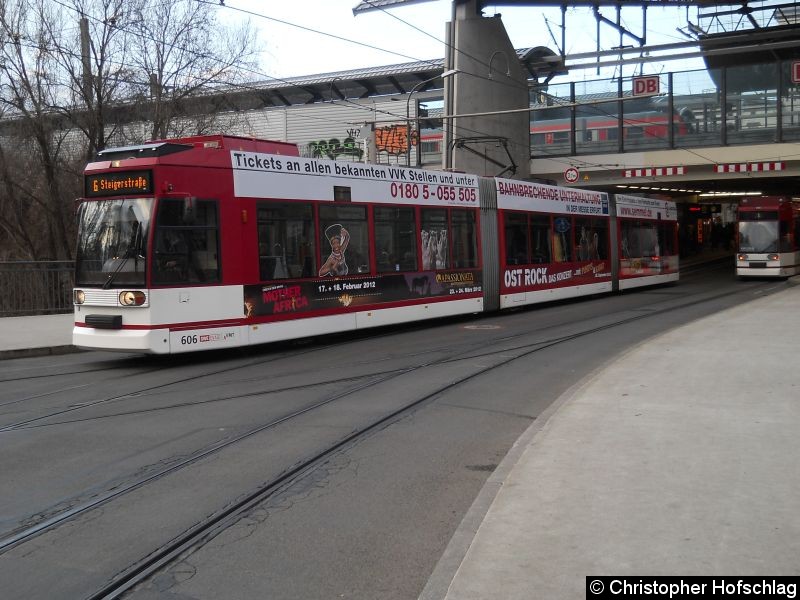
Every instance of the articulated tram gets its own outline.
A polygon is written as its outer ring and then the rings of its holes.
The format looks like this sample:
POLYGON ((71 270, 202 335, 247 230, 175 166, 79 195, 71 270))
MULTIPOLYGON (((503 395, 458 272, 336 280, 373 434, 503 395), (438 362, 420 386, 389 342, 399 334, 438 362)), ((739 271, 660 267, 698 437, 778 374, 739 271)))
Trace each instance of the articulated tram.
POLYGON ((148 353, 171 353, 234 347, 447 316, 495 310, 678 280, 677 213, 672 202, 457 173, 301 158, 293 145, 220 135, 158 141, 141 146, 103 150, 85 169, 85 196, 80 203, 76 268, 74 344, 78 347, 148 353))
POLYGON ((736 273, 738 277, 780 277, 784 278, 800 273, 800 201, 785 197, 772 197, 763 196, 743 199, 738 207, 736 273))

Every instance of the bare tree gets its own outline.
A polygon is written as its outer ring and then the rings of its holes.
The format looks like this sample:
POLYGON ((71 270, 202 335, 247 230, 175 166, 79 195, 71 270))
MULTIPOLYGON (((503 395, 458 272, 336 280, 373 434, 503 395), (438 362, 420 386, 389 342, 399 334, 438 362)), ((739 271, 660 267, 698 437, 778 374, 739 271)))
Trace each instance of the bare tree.
POLYGON ((37 244, 30 224, 43 221, 36 216, 41 213, 42 209, 39 199, 31 195, 16 174, 22 172, 26 172, 28 166, 20 158, 19 154, 8 154, 0 145, 0 205, 0 230, 3 234, 3 243, 0 247, 0 256, 7 255, 12 255, 16 258, 33 259, 38 255, 37 244))
POLYGON ((114 111, 117 106, 132 95, 134 87, 131 81, 132 73, 126 65, 126 54, 129 37, 123 27, 139 9, 139 3, 120 0, 68 0, 61 4, 67 8, 66 19, 71 23, 70 32, 55 30, 49 32, 52 45, 64 79, 65 96, 57 109, 67 117, 68 122, 81 131, 86 139, 85 154, 89 160, 100 150, 105 148, 116 129, 114 111))
MULTIPOLYGON (((58 66, 53 53, 51 33, 64 25, 59 5, 54 6, 42 0, 7 0, 0 5, 0 36, 3 42, 0 48, 0 104, 11 123, 4 131, 17 160, 29 155, 32 167, 19 174, 6 169, 0 175, 11 180, 6 182, 6 190, 15 190, 28 198, 32 206, 39 208, 34 215, 29 213, 25 216, 29 237, 40 241, 36 245, 33 258, 68 258, 72 252, 72 237, 68 230, 73 203, 64 196, 63 144, 68 132, 53 109, 59 103, 58 66)), ((12 195, 11 206, 20 199, 12 195)))
POLYGON ((226 85, 251 78, 258 48, 254 31, 248 22, 240 26, 221 26, 218 21, 218 6, 195 0, 0 0, 0 234, 0 253, 5 245, 10 253, 31 258, 70 258, 73 252, 74 228, 73 199, 82 193, 82 167, 100 150, 116 139, 131 135, 151 139, 213 131, 219 124, 213 114, 227 110, 225 102, 210 102, 211 97, 219 100, 226 85))
POLYGON ((257 47, 255 31, 248 22, 236 27, 223 27, 218 23, 217 14, 218 7, 194 0, 173 0, 142 5, 140 15, 127 30, 132 36, 130 63, 147 81, 148 119, 152 124, 151 137, 157 139, 177 135, 197 133, 198 120, 185 118, 196 114, 208 128, 208 116, 213 110, 210 103, 191 101, 199 96, 221 92, 229 84, 239 81, 248 74, 252 77, 256 64, 257 47), (187 131, 192 125, 196 131, 187 131))

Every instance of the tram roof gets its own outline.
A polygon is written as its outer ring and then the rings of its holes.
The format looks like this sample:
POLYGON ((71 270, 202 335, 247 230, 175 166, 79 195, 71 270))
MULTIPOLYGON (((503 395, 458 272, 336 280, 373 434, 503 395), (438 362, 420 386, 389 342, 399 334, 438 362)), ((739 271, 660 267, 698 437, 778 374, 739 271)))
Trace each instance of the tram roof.
POLYGON ((190 145, 171 142, 159 142, 155 143, 138 145, 134 146, 107 148, 97 152, 97 158, 112 160, 124 158, 133 158, 156 157, 186 150, 191 148, 190 145))

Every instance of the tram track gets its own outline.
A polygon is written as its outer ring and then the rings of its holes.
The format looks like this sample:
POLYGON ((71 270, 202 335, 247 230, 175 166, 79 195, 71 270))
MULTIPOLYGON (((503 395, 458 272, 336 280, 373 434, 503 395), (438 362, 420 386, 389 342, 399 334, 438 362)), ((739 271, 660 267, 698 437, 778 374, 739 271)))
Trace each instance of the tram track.
MULTIPOLYGON (((132 390, 122 394, 111 396, 72 406, 32 418, 0 426, 0 434, 11 431, 64 414, 100 405, 119 401, 189 381, 235 371, 266 364, 285 359, 295 360, 297 356, 312 352, 325 352, 335 344, 326 344, 321 346, 316 346, 299 353, 292 353, 277 357, 272 356, 265 360, 251 361, 244 364, 213 371, 199 375, 191 375, 160 384, 132 390)), ((30 400, 47 397, 69 388, 59 388, 59 389, 0 403, 0 408, 17 404, 30 400)), ((136 374, 137 376, 166 371, 174 367, 168 365, 136 374)), ((774 282, 760 282, 756 284, 768 290, 774 289, 774 282), (770 283, 772 287, 765 287, 770 283)), ((342 343, 355 343, 360 337, 354 340, 337 341, 335 345, 340 347, 342 343)), ((518 333, 518 336, 530 335, 530 331, 518 333)), ((100 384, 84 384, 73 388, 84 387, 100 384)), ((709 268, 719 267, 718 263, 712 263, 709 268)), ((377 335, 390 335, 394 332, 377 335)), ((48 377, 53 375, 43 375, 48 377)))
MULTIPOLYGON (((263 360, 249 361, 247 363, 214 370, 197 374, 192 373, 172 380, 154 385, 133 389, 124 393, 105 397, 53 411, 31 418, 0 426, 0 434, 12 431, 62 415, 124 400, 191 381, 215 376, 253 367, 257 367, 288 359, 295 360, 300 356, 314 352, 324 351, 330 348, 330 345, 324 345, 278 356, 271 356, 263 360)), ((184 367, 182 366, 165 365, 165 366, 135 374, 138 376, 145 376, 184 367)), ((15 404, 30 399, 52 395, 53 391, 36 395, 26 398, 16 399, 5 403, 0 406, 15 404)), ((101 385, 97 383, 88 385, 101 385)))
MULTIPOLYGON (((211 402, 219 402, 293 391, 348 382, 355 382, 366 379, 373 380, 325 398, 318 402, 255 427, 232 438, 196 452, 178 462, 125 485, 95 496, 91 501, 75 504, 75 499, 63 499, 54 505, 72 505, 69 509, 46 518, 27 528, 14 531, 0 537, 0 555, 9 550, 71 519, 86 513, 147 484, 158 480, 260 433, 346 397, 418 370, 437 366, 453 360, 455 355, 451 355, 445 360, 437 360, 411 367, 380 372, 369 373, 356 377, 349 377, 296 386, 259 390, 198 402, 182 403, 178 405, 92 417, 86 420, 95 420, 172 409, 192 407, 211 402)), ((30 421, 13 429, 26 429, 37 427, 72 424, 79 421, 73 420, 54 423, 33 425, 30 421)), ((11 430, 10 426, 0 429, 0 433, 11 430)))
MULTIPOLYGON (((297 357, 313 352, 326 352, 335 344, 326 344, 304 350, 298 353, 286 354, 277 357, 272 356, 265 360, 251 361, 244 364, 212 371, 198 375, 190 375, 156 385, 128 391, 123 394, 118 394, 71 406, 31 418, 0 426, 0 434, 25 428, 29 428, 40 423, 48 425, 47 421, 59 416, 99 406, 129 399, 133 397, 141 397, 145 394, 164 389, 190 381, 260 366, 282 360, 290 360, 295 361, 297 357)), ((55 392, 51 391, 40 395, 13 400, 0 405, 0 407, 15 404, 39 397, 51 396, 55 392)), ((510 339, 531 335, 537 330, 526 330, 505 338, 510 339)), ((167 367, 145 371, 140 374, 145 375, 171 369, 167 367)), ((86 419, 74 419, 66 421, 59 421, 53 424, 78 422, 86 419)), ((219 402, 233 399, 226 396, 214 400, 219 402)), ((192 402, 182 403, 182 406, 193 406, 192 402)), ((271 393, 270 389, 254 393, 271 393)), ((109 414, 92 418, 107 418, 109 414)), ((120 414, 136 414, 129 411, 120 414)), ((393 356, 394 360, 403 356, 393 356)), ((337 342, 336 347, 340 346, 342 342, 337 342)), ((392 335, 390 332, 382 335, 392 335)), ((359 340, 349 340, 353 343, 359 340)))
MULTIPOLYGON (((419 408, 427 402, 460 385, 535 353, 582 337, 683 308, 718 299, 728 293, 709 296, 602 324, 572 333, 503 349, 500 361, 472 372, 423 395, 349 435, 316 454, 303 460, 277 477, 242 497, 232 505, 197 524, 126 570, 112 584, 98 591, 92 598, 116 597, 172 560, 213 536, 249 510, 323 464, 338 452, 419 408)), ((426 368, 432 368, 453 362, 498 356, 498 350, 486 350, 477 354, 471 354, 477 346, 485 348, 486 343, 479 343, 435 360, 410 367, 303 385, 261 390, 219 398, 213 401, 228 400, 345 382, 356 382, 356 386, 325 398, 321 401, 257 426, 230 439, 199 451, 178 462, 130 483, 95 497, 91 501, 73 505, 67 510, 39 521, 34 525, 14 532, 0 539, 0 554, 29 541, 41 534, 100 507, 133 491, 187 467, 258 434, 348 396, 360 393, 395 378, 426 368)), ((538 332, 539 328, 501 337, 491 343, 495 346, 538 332)), ((162 407, 156 410, 177 409, 191 407, 193 402, 170 407, 162 407)))
MULTIPOLYGON (((0 434, 18 429, 68 413, 128 399, 185 382, 270 364, 283 360, 295 360, 299 357, 312 353, 329 351, 334 348, 339 349, 346 344, 354 344, 365 338, 376 339, 396 333, 397 327, 390 327, 384 332, 357 332, 342 340, 342 334, 335 335, 333 341, 304 348, 313 338, 306 340, 296 340, 289 342, 291 349, 277 356, 272 354, 263 359, 254 360, 228 367, 198 374, 191 374, 153 386, 135 388, 122 394, 108 396, 88 402, 73 405, 28 419, 18 421, 0 426, 0 434)), ((180 355, 165 357, 139 357, 135 360, 164 360, 170 362, 156 368, 134 372, 133 376, 147 376, 187 367, 195 367, 197 363, 189 362, 189 358, 180 355), (176 359, 180 364, 175 365, 176 359)), ((97 372, 132 369, 131 364, 124 365, 51 374, 2 379, 0 383, 50 378, 58 376, 64 377, 97 372)), ((71 387, 62 387, 23 397, 0 402, 0 408, 16 405, 29 401, 48 397, 66 390, 102 386, 103 382, 92 383, 71 387)), ((405 327, 403 331, 412 331, 422 328, 425 324, 415 323, 405 327)))
POLYGON ((403 371, 388 376, 376 382, 371 382, 332 396, 321 401, 251 429, 230 439, 197 452, 178 462, 138 480, 95 497, 92 501, 74 506, 68 510, 53 516, 32 526, 0 538, 0 555, 11 548, 59 525, 64 522, 101 506, 121 496, 206 458, 246 439, 333 402, 341 398, 384 382, 408 371, 403 371))
MULTIPOLYGON (((171 355, 164 357, 157 355, 138 355, 130 356, 126 355, 116 359, 105 359, 101 362, 114 362, 114 365, 96 368, 83 368, 72 371, 62 371, 51 373, 43 373, 13 377, 0 378, 0 383, 4 383, 61 377, 78 376, 109 371, 116 371, 133 370, 137 374, 146 374, 183 367, 189 361, 185 355, 171 355), (143 363, 150 363, 164 360, 164 364, 151 369, 140 370, 136 364, 143 363)), ((240 366, 245 368, 253 362, 240 366)), ((208 351, 212 353, 221 351, 208 351)))
MULTIPOLYGON (((232 353, 238 349, 230 350, 215 350, 209 351, 205 354, 181 355, 125 355, 121 354, 114 358, 103 358, 102 363, 112 362, 112 365, 92 368, 84 368, 68 371, 61 371, 9 377, 0 377, 0 383, 10 383, 19 381, 42 380, 57 377, 79 376, 110 371, 118 371, 131 370, 138 374, 145 374, 183 367, 192 364, 190 360, 197 360, 197 356, 218 356, 225 352, 232 353), (162 361, 163 364, 151 369, 141 370, 139 365, 162 361)), ((251 362, 240 366, 245 367, 252 364, 259 364, 260 360, 255 363, 251 362)), ((294 346, 299 346, 298 341, 289 342, 294 346)))
MULTIPOLYGON (((296 465, 279 476, 244 495, 231 505, 193 526, 119 573, 115 579, 88 597, 92 600, 118 598, 169 565, 186 557, 242 518, 249 512, 282 492, 300 480, 326 465, 338 454, 354 446, 375 433, 408 416, 442 395, 466 383, 505 367, 514 362, 555 346, 661 314, 715 300, 730 294, 724 293, 711 296, 648 313, 641 314, 558 337, 503 349, 503 358, 494 364, 478 368, 466 375, 438 387, 408 402, 403 406, 377 419, 296 465)), ((479 354, 442 359, 433 366, 455 361, 497 356, 496 352, 487 351, 479 354)), ((503 342, 524 335, 520 334, 503 338, 503 342)))
MULTIPOLYGON (((64 424, 164 410, 191 407, 206 403, 227 401, 238 398, 243 398, 303 388, 309 386, 301 386, 294 388, 257 390, 244 394, 221 397, 203 401, 186 402, 175 405, 152 408, 140 411, 126 411, 109 415, 94 416, 86 419, 76 419, 46 423, 42 423, 52 418, 105 404, 142 396, 147 393, 203 378, 271 363, 282 360, 296 361, 297 357, 313 352, 323 352, 332 348, 335 344, 325 344, 296 353, 279 356, 204 373, 200 375, 191 375, 153 386, 146 387, 72 406, 32 418, 5 425, 0 427, 0 434, 35 426, 44 426, 64 424)), ((603 328, 621 325, 643 318, 662 314, 701 303, 715 300, 730 294, 724 293, 662 309, 648 310, 648 313, 610 323, 603 328)), ((494 343, 525 337, 542 330, 538 328, 518 332, 495 341, 494 343)), ((774 282, 758 282, 756 288, 763 287, 767 292, 775 289, 774 282)), ((0 407, 24 401, 29 398, 24 398, 1 404, 0 407)), ((142 373, 146 375, 171 368, 165 367, 142 373)), ((397 355, 391 357, 395 359, 419 355, 415 353, 411 355, 397 355)), ((56 392, 51 391, 31 398, 49 396, 56 392)), ((367 378, 381 373, 367 373, 359 378, 367 378)), ((745 293, 754 289, 750 287, 741 291, 745 293)), ((493 352, 487 352, 474 357, 489 355, 493 352)), ((310 386, 325 385, 321 382, 310 386)), ((342 342, 337 342, 336 347, 340 346, 342 342)), ((443 361, 437 364, 444 364, 449 361, 443 361)), ((248 378, 252 381, 259 378, 248 378)), ((588 330, 591 333, 598 330, 588 330)), ((353 343, 359 340, 349 340, 353 343)))
POLYGON ((9 383, 23 381, 45 379, 57 377, 79 376, 96 373, 100 373, 110 371, 128 369, 132 367, 125 365, 115 365, 106 367, 92 368, 86 368, 73 371, 61 371, 49 373, 41 373, 11 377, 0 377, 0 383, 9 383))
MULTIPOLYGON (((251 510, 278 494, 300 479, 323 466, 338 453, 352 446, 381 429, 417 410, 425 404, 452 389, 521 358, 566 340, 560 340, 503 360, 497 364, 482 368, 470 374, 435 389, 361 428, 316 454, 307 458, 278 477, 251 491, 221 511, 201 521, 130 566, 113 581, 89 596, 89 600, 95 600, 117 598, 177 559, 190 553, 236 522, 251 510)), ((572 340, 580 336, 569 336, 572 340)))

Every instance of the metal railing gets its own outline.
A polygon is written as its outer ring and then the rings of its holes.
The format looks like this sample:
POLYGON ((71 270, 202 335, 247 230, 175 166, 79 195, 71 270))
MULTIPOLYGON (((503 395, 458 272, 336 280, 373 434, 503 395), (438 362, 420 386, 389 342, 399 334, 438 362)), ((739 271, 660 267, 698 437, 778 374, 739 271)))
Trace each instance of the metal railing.
POLYGON ((74 278, 74 261, 0 261, 0 317, 45 314, 67 313, 73 311, 72 294, 74 278))
POLYGON ((534 89, 532 97, 531 150, 533 159, 586 154, 634 152, 648 150, 792 142, 800 139, 800 87, 794 80, 793 61, 774 61, 766 63, 747 64, 710 69, 664 73, 649 78, 658 80, 656 95, 637 96, 633 77, 543 85, 534 89))

